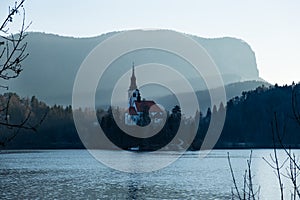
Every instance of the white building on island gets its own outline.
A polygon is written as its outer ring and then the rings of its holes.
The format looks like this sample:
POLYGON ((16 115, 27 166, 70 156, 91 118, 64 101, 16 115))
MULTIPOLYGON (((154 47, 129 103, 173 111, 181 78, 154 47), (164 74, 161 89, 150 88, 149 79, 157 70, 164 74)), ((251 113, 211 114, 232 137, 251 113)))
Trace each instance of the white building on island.
POLYGON ((162 110, 153 100, 149 100, 141 99, 141 95, 139 90, 137 87, 135 74, 134 63, 132 67, 132 71, 131 82, 128 91, 128 109, 125 113, 125 124, 130 126, 137 125, 144 119, 147 114, 151 120, 151 122, 155 124, 159 124, 163 122, 163 114, 164 114, 162 110))

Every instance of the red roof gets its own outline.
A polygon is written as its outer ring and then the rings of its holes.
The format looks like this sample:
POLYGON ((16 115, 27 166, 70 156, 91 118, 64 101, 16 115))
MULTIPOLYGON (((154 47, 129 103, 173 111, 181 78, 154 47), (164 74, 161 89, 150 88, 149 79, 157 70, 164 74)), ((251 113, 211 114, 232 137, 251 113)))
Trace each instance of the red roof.
POLYGON ((137 113, 134 107, 130 106, 132 107, 129 107, 129 114, 132 115, 137 115, 137 113))
POLYGON ((144 100, 142 101, 135 101, 136 109, 137 107, 137 112, 143 112, 144 110, 154 112, 162 112, 162 111, 159 107, 154 101, 148 101, 144 100))

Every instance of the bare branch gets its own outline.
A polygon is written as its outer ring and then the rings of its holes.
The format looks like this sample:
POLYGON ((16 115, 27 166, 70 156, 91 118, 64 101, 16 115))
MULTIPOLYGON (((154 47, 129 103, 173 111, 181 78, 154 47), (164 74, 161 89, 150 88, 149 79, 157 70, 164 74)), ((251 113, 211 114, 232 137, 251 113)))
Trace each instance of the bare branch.
POLYGON ((236 190, 237 195, 239 199, 242 199, 240 193, 239 194, 239 189, 238 189, 236 181, 233 170, 231 163, 229 152, 227 152, 227 157, 230 169, 231 174, 233 181, 235 190, 236 190))
POLYGON ((1 26, 0 31, 11 36, 7 37, 8 36, 0 36, 5 41, 2 41, 0 46, 5 44, 5 46, 0 52, 0 78, 6 80, 18 77, 22 70, 21 62, 29 55, 24 53, 27 46, 27 43, 22 44, 27 34, 25 34, 26 30, 27 30, 31 23, 25 27, 25 9, 23 8, 23 4, 25 0, 22 0, 18 5, 17 2, 11 10, 9 7, 9 13, 7 17, 1 26), (18 34, 14 35, 8 33, 8 29, 4 29, 12 20, 14 15, 20 11, 21 7, 23 12, 23 16, 21 28, 18 34), (6 53, 6 58, 3 57, 5 51, 6 53), (2 58, 5 61, 1 61, 2 58))
MULTIPOLYGON (((19 123, 13 123, 9 122, 7 117, 6 118, 4 122, 2 121, 0 121, 0 125, 4 126, 8 128, 12 128, 16 129, 13 134, 8 137, 3 141, 0 141, 0 146, 4 146, 13 139, 20 133, 20 130, 30 130, 36 132, 39 126, 43 123, 46 118, 48 114, 49 110, 48 109, 40 119, 39 122, 38 122, 33 125, 31 125, 28 123, 31 117, 32 111, 31 113, 31 109, 27 115, 26 115, 25 119, 21 120, 23 121, 19 123)), ((9 116, 8 114, 9 106, 9 102, 11 98, 11 95, 8 99, 8 101, 5 112, 7 113, 6 116, 9 116)))
POLYGON ((254 189, 253 178, 251 167, 252 159, 252 149, 248 160, 247 161, 247 171, 246 169, 243 177, 244 179, 242 194, 242 196, 238 188, 231 163, 229 153, 227 153, 228 155, 227 157, 233 181, 235 192, 236 190, 236 195, 235 196, 234 191, 232 188, 232 200, 234 196, 241 200, 245 200, 247 199, 252 200, 259 199, 260 187, 259 187, 256 189, 254 189))
MULTIPOLYGON (((26 26, 25 19, 25 10, 23 7, 25 0, 20 0, 19 2, 15 2, 15 5, 9 8, 7 17, 5 18, 3 22, 0 26, 0 33, 2 33, 0 36, 0 79, 7 80, 17 78, 23 70, 21 63, 28 57, 28 53, 25 52, 28 43, 23 41, 27 35, 26 32, 31 24, 31 22, 26 26), (20 14, 22 18, 20 30, 15 34, 9 32, 9 24, 12 23, 14 18, 16 14, 20 14)), ((46 114, 41 118, 40 122, 34 125, 29 124, 29 120, 31 115, 31 110, 28 114, 22 121, 18 123, 14 123, 9 120, 9 110, 11 95, 9 95, 6 105, 0 108, 1 116, 0 122, 0 126, 3 126, 9 129, 17 129, 12 136, 6 139, 6 142, 11 140, 23 129, 28 130, 36 131, 38 126, 45 120, 46 114)), ((8 86, 0 85, 0 89, 1 88, 8 90, 8 86)), ((4 146, 5 142, 1 142, 0 146, 4 146)))

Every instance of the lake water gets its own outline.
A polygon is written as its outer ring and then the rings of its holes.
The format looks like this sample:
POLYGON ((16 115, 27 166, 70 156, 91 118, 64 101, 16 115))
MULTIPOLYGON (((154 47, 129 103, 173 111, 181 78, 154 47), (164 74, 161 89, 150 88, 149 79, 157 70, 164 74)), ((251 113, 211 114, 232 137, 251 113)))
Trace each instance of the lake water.
MULTIPOLYGON (((128 173, 115 170, 108 167, 102 164, 91 156, 87 150, 42 150, 34 151, 9 151, 0 153, 0 199, 34 199, 38 198, 47 199, 230 199, 231 195, 232 181, 227 159, 227 152, 230 152, 232 163, 238 182, 243 182, 242 176, 247 166, 246 160, 249 158, 250 150, 214 150, 204 159, 199 158, 199 152, 187 152, 176 161, 170 165, 157 171, 146 173, 128 173)), ((255 187, 260 185, 261 189, 260 195, 260 199, 279 199, 278 186, 276 177, 273 171, 262 158, 263 156, 267 157, 273 150, 253 150, 253 161, 252 171, 254 178, 255 187)), ((146 153, 125 152, 121 151, 117 153, 121 156, 146 156, 146 153)), ((289 198, 289 183, 286 179, 285 184, 286 189, 285 193, 289 198)), ((111 151, 100 150, 99 153, 111 156, 111 151)), ((279 151, 280 158, 284 158, 284 151, 279 151)), ((129 159, 121 162, 130 162, 133 161, 129 159)), ((300 151, 294 151, 299 155, 300 151)), ((142 163, 146 165, 152 163, 142 163)), ((138 163, 130 163, 134 165, 138 163)))

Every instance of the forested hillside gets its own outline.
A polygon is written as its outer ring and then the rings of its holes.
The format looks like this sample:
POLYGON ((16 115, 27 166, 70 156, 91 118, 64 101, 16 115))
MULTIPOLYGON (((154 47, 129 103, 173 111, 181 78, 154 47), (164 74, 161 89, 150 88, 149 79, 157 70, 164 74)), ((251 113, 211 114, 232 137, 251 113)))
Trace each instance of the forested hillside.
MULTIPOLYGON (((273 137, 272 130, 276 129, 285 145, 295 148, 299 148, 300 140, 300 126, 297 122, 296 117, 300 109, 299 105, 300 99, 300 85, 293 85, 287 86, 261 86, 251 91, 245 92, 240 96, 233 98, 227 102, 227 105, 217 105, 210 109, 203 111, 195 111, 195 116, 192 118, 186 118, 181 115, 180 107, 175 105, 173 109, 169 111, 166 122, 162 130, 156 135, 146 139, 137 139, 122 132, 113 119, 113 112, 122 113, 120 108, 110 108, 107 110, 100 109, 95 113, 88 109, 76 110, 76 112, 81 112, 82 116, 97 115, 98 121, 108 138, 121 148, 127 149, 135 146, 139 146, 144 150, 155 150, 163 146, 173 139, 178 129, 180 121, 184 123, 183 127, 185 134, 189 134, 199 125, 196 136, 189 150, 196 150, 200 148, 208 127, 211 116, 222 112, 226 109, 226 119, 221 136, 215 148, 264 148, 273 147, 273 137)), ((35 149, 39 148, 43 149, 54 148, 83 148, 74 124, 71 106, 64 107, 55 105, 51 107, 33 97, 31 98, 20 98, 17 94, 8 93, 0 96, 1 105, 6 105, 8 99, 10 99, 9 108, 9 115, 11 122, 21 122, 31 112, 28 124, 35 124, 47 113, 45 120, 38 126, 36 131, 28 130, 17 130, 7 127, 2 127, 1 134, 1 140, 2 148, 15 149, 35 149)), ((87 128, 93 128, 94 124, 90 124, 87 128)), ((102 146, 105 148, 114 148, 110 146, 102 146)), ((174 142, 178 144, 183 141, 174 142)))

